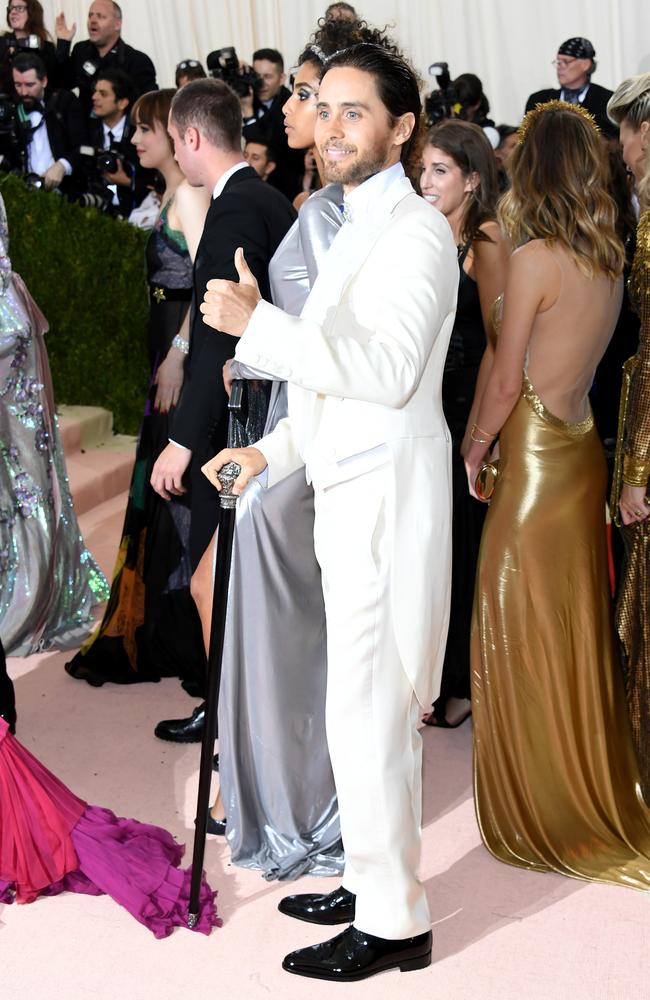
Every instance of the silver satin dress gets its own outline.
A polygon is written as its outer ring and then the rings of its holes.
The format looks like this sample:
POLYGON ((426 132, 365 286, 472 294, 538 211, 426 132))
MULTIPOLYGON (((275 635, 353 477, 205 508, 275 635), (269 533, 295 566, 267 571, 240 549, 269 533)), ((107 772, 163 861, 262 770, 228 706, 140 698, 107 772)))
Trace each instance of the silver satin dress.
POLYGON ((81 538, 69 488, 55 412, 50 372, 44 340, 47 324, 19 276, 12 272, 8 251, 8 233, 4 204, 0 197, 0 638, 7 654, 24 655, 49 647, 70 648, 79 645, 92 628, 92 607, 108 598, 109 588, 81 538))
MULTIPOLYGON (((243 867, 261 869, 266 879, 291 879, 307 874, 330 876, 342 872, 343 858, 337 800, 325 734, 326 652, 325 616, 320 575, 313 544, 313 491, 306 483, 303 469, 267 490, 255 482, 248 487, 238 505, 219 705, 220 785, 228 821, 227 836, 233 863, 243 867)), ((340 185, 330 185, 310 197, 271 261, 269 271, 274 304, 292 314, 300 314, 323 258, 342 223, 340 185)), ((268 434, 287 413, 286 383, 274 382, 264 434, 268 434)), ((237 365, 234 375, 259 378, 263 374, 237 365)))

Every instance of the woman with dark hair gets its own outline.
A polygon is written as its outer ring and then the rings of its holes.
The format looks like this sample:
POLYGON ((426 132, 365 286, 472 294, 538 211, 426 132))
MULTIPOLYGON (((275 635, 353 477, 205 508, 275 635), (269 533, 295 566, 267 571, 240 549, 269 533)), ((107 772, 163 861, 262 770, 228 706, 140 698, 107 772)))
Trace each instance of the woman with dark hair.
POLYGON ((165 501, 148 485, 152 466, 161 450, 168 444, 170 418, 181 392, 189 335, 189 306, 192 293, 192 261, 201 236, 210 193, 188 185, 174 157, 173 146, 166 127, 174 89, 147 93, 137 100, 130 115, 136 128, 132 140, 143 168, 159 170, 165 187, 159 216, 147 243, 146 259, 150 296, 149 345, 151 382, 140 433, 124 526, 106 613, 96 633, 66 667, 69 674, 98 687, 105 682, 124 683, 159 680, 161 676, 180 676, 191 689, 204 675, 205 665, 199 620, 189 591, 190 569, 188 553, 189 501, 186 494, 165 501))
POLYGON ((494 154, 482 130, 476 124, 448 119, 430 129, 422 153, 421 193, 423 197, 448 219, 457 245, 460 272, 457 312, 446 361, 442 388, 444 412, 452 437, 453 509, 452 531, 453 537, 452 588, 450 620, 440 694, 424 721, 429 725, 450 728, 460 725, 471 713, 469 645, 476 564, 485 514, 484 506, 468 494, 463 458, 467 445, 472 408, 482 357, 486 358, 481 370, 485 379, 492 359, 492 347, 487 345, 485 332, 491 308, 504 289, 509 249, 496 223, 497 179, 494 154))
POLYGON ((495 357, 471 435, 466 461, 470 490, 476 495, 475 481, 498 433, 500 451, 499 468, 480 548, 472 640, 472 663, 476 809, 483 842, 497 859, 514 866, 650 890, 650 815, 640 796, 639 775, 626 716, 624 690, 611 616, 604 511, 607 476, 602 447, 587 400, 595 370, 616 325, 621 303, 624 250, 616 231, 616 207, 610 195, 601 138, 591 116, 579 106, 555 101, 539 106, 525 117, 512 166, 512 185, 499 206, 502 226, 518 249, 510 257, 495 357))
POLYGON ((488 116, 490 109, 489 101, 483 90, 482 82, 476 74, 466 73, 458 76, 452 83, 456 98, 454 109, 454 116, 475 124, 482 128, 490 143, 492 149, 496 149, 500 141, 500 135, 493 122, 488 116))
POLYGON ((56 48, 49 33, 44 26, 44 15, 43 8, 39 0, 9 0, 7 8, 7 23, 10 30, 2 35, 0 39, 1 50, 0 79, 5 93, 11 93, 13 84, 11 72, 11 63, 15 55, 24 50, 37 51, 46 66, 49 88, 57 87, 59 67, 56 55, 56 48))

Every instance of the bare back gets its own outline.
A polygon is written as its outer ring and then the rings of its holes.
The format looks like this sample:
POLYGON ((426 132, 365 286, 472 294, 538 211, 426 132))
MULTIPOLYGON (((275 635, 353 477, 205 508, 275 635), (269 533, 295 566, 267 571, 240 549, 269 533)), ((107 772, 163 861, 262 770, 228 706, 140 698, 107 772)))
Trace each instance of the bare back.
POLYGON ((601 274, 591 278, 582 272, 567 251, 559 247, 550 247, 538 239, 522 249, 535 254, 537 267, 548 291, 534 318, 526 355, 525 370, 539 397, 550 412, 566 422, 580 422, 588 413, 587 397, 598 365, 612 336, 620 311, 623 289, 622 278, 614 282, 601 274))

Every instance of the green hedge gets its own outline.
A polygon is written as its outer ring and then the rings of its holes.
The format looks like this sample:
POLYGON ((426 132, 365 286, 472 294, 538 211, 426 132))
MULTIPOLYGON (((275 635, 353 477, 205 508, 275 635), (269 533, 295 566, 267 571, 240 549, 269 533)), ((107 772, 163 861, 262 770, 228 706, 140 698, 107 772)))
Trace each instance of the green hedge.
POLYGON ((102 406, 113 412, 116 432, 137 434, 148 382, 147 333, 148 304, 144 268, 144 248, 148 234, 126 223, 116 220, 96 210, 76 206, 55 194, 29 190, 19 178, 5 174, 0 180, 0 190, 5 202, 9 222, 11 266, 20 274, 49 322, 50 329, 46 339, 57 402, 102 406))

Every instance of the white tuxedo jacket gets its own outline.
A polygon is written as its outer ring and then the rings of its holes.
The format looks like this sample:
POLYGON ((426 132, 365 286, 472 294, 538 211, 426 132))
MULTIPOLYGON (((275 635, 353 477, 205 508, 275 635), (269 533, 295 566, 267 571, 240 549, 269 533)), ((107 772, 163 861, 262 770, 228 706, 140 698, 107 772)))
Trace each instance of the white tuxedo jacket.
POLYGON ((361 220, 347 224, 360 227, 353 241, 335 238, 300 317, 293 317, 261 300, 237 348, 236 359, 288 382, 289 416, 256 445, 267 458, 269 487, 303 465, 315 489, 325 489, 372 466, 374 454, 389 455, 392 474, 387 519, 394 533, 390 609, 403 665, 421 704, 428 705, 438 693, 447 632, 451 570, 451 491, 450 438, 442 410, 441 383, 455 313, 458 282, 456 249, 447 219, 416 195, 405 177, 395 180, 361 220))

